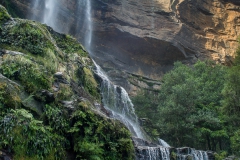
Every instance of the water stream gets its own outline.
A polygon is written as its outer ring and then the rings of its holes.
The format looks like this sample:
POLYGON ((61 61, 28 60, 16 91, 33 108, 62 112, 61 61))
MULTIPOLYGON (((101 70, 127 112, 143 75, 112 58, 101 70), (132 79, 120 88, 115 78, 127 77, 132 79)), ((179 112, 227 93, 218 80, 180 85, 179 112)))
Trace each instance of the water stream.
POLYGON ((142 139, 144 139, 144 135, 140 128, 140 125, 139 125, 137 116, 136 116, 134 108, 132 103, 125 89, 120 86, 114 85, 109 79, 102 69, 94 61, 96 68, 96 74, 102 79, 101 86, 102 101, 104 105, 105 108, 111 112, 111 117, 121 121, 123 123, 124 123, 127 128, 131 131, 132 135, 142 139))
MULTIPOLYGON (((134 107, 125 89, 120 86, 114 85, 109 79, 107 75, 94 61, 96 67, 95 72, 101 79, 101 87, 102 101, 104 106, 110 113, 110 117, 111 117, 120 121, 129 129, 134 137, 139 140, 143 142, 146 140, 146 137, 142 131, 140 126, 138 122, 138 119, 135 113, 134 107)), ((79 17, 83 17, 83 19, 80 19, 80 22, 76 22, 77 24, 82 23, 81 26, 85 26, 85 31, 82 36, 84 36, 84 45, 87 51, 91 52, 93 28, 92 17, 92 7, 91 0, 79 0, 77 3, 77 7, 80 12, 78 13, 82 13, 83 9, 85 11, 84 16, 79 15, 79 17)), ((170 146, 163 140, 159 139, 159 144, 153 146, 149 145, 145 145, 145 143, 139 144, 137 147, 139 152, 142 156, 141 160, 170 160, 170 146)), ((58 11, 55 7, 59 4, 58 0, 45 0, 45 4, 44 8, 42 12, 41 22, 45 23, 50 26, 54 29, 58 31, 61 25, 57 23, 58 11)), ((185 154, 182 153, 182 150, 178 149, 177 152, 177 160, 186 160, 189 155, 195 160, 208 160, 207 153, 202 151, 198 151, 191 149, 185 154)), ((34 0, 32 6, 36 8, 39 4, 39 0, 34 0)), ((125 0, 124 0, 122 6, 123 8, 125 0)), ((33 19, 35 17, 30 17, 33 19)))

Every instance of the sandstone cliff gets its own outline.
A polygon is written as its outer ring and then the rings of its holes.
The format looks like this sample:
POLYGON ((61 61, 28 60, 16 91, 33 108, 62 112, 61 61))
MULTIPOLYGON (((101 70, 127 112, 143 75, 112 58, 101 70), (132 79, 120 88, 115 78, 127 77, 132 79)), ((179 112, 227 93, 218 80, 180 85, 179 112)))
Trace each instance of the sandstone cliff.
MULTIPOLYGON (((240 33, 240 3, 236 0, 141 0, 91 0, 92 5, 91 12, 93 23, 93 33, 91 49, 91 53, 95 60, 115 77, 116 83, 122 83, 122 72, 116 71, 116 68, 126 72, 125 78, 129 77, 128 73, 134 74, 157 80, 161 79, 162 74, 171 68, 173 62, 179 60, 190 64, 194 62, 198 59, 212 59, 220 63, 229 64, 234 56, 234 53, 237 47, 237 38, 240 33)), ((83 43, 88 30, 86 24, 84 24, 84 19, 86 12, 84 7, 79 7, 80 2, 76 0, 62 0, 57 3, 54 10, 55 18, 50 22, 55 24, 57 31, 67 32, 74 35, 83 43)), ((6 0, 1 0, 2 2, 16 8, 18 12, 22 12, 21 16, 43 21, 43 16, 42 12, 46 9, 45 1, 39 1, 38 6, 33 6, 30 0, 12 0, 6 3, 6 0)))

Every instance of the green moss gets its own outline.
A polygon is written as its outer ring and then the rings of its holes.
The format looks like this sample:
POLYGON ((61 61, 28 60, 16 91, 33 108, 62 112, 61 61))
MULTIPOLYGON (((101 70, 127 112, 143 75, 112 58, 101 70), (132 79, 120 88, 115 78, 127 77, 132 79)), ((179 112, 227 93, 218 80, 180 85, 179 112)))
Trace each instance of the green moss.
POLYGON ((56 100, 71 100, 71 99, 74 94, 72 90, 68 84, 59 84, 60 89, 57 93, 56 91, 56 96, 54 96, 58 99, 56 100))
POLYGON ((51 28, 36 22, 26 20, 14 19, 14 23, 11 19, 5 25, 1 25, 0 36, 0 48, 10 51, 17 51, 23 53, 20 55, 12 55, 7 52, 2 55, 0 69, 0 73, 7 77, 3 81, 0 77, 0 148, 8 150, 14 155, 14 159, 25 160, 46 159, 50 160, 57 159, 65 159, 65 153, 67 149, 76 156, 75 159, 95 159, 116 160, 120 159, 125 160, 134 159, 134 150, 130 132, 119 122, 100 116, 93 108, 93 100, 100 100, 100 94, 98 89, 98 85, 91 70, 93 63, 88 54, 77 40, 68 35, 65 35, 54 32, 51 28), (64 78, 71 84, 62 84, 58 78, 54 79, 53 76, 55 72, 63 72, 64 78), (48 95, 43 95, 42 90, 47 90, 53 93, 51 100, 47 102, 48 95), (41 107, 41 114, 37 115, 32 108, 41 107), (63 101, 73 101, 72 107, 66 106, 63 101), (60 90, 56 91, 52 89, 54 84, 58 84, 60 90), (34 117, 31 113, 35 114, 35 119, 34 117), (18 109, 24 107, 26 109, 18 109), (19 98, 19 94, 22 99, 19 98))
POLYGON ((22 7, 20 7, 15 5, 14 2, 13 2, 9 0, 1 0, 1 4, 5 7, 11 16, 16 17, 24 17, 22 12, 20 8, 22 7))
POLYGON ((9 83, 10 82, 5 81, 4 82, 2 78, 0 81, 0 103, 5 106, 5 110, 7 108, 18 108, 20 106, 21 100, 19 96, 19 90, 18 86, 14 86, 9 83))
MULTIPOLYGON (((0 4, 0 26, 11 18, 9 14, 8 14, 6 9, 2 6, 0 4)), ((1 32, 1 28, 0 30, 1 32)))
POLYGON ((52 159, 54 153, 55 159, 63 159, 65 155, 64 152, 64 147, 65 139, 51 132, 50 128, 43 125, 42 121, 35 120, 32 115, 27 111, 23 109, 19 109, 15 110, 11 110, 4 118, 4 120, 0 121, 0 145, 7 147, 14 151, 14 159, 52 159))
POLYGON ((8 45, 13 45, 20 48, 24 49, 33 54, 40 55, 44 55, 46 51, 47 47, 48 48, 54 49, 54 45, 51 42, 50 37, 47 37, 46 30, 43 25, 36 22, 33 22, 26 20, 15 19, 16 23, 13 24, 13 25, 2 28, 1 39, 1 45, 5 44, 8 45))
POLYGON ((91 110, 80 104, 80 109, 74 112, 72 116, 72 121, 74 122, 73 126, 69 131, 73 136, 74 149, 80 159, 92 159, 92 157, 86 153, 90 152, 99 159, 114 160, 122 159, 120 160, 127 160, 134 159, 134 148, 131 139, 131 134, 121 123, 113 121, 109 119, 104 118, 99 115, 93 113, 91 110), (88 149, 90 144, 95 147, 88 149))
POLYGON ((64 35, 55 33, 54 35, 53 33, 53 36, 56 41, 58 47, 64 52, 69 54, 76 53, 81 56, 87 57, 88 55, 86 51, 84 51, 82 45, 75 39, 69 35, 64 35))
POLYGON ((93 96, 99 98, 100 96, 98 90, 98 84, 95 79, 91 70, 85 67, 83 68, 84 74, 84 88, 93 96))
POLYGON ((20 80, 25 89, 28 93, 33 93, 39 90, 43 89, 47 89, 47 90, 51 88, 53 78, 50 76, 48 76, 44 73, 47 71, 45 67, 37 65, 35 62, 29 59, 26 56, 18 55, 15 56, 7 55, 4 57, 4 61, 1 66, 1 73, 7 77, 12 79, 19 80, 20 80))

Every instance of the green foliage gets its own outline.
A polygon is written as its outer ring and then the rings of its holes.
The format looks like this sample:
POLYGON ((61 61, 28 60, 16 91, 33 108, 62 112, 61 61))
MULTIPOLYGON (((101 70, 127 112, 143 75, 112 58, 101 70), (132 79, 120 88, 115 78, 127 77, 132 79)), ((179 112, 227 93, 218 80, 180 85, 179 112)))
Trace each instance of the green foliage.
POLYGON ((234 125, 237 126, 239 126, 240 114, 240 98, 239 100, 240 94, 240 71, 239 73, 240 66, 233 66, 228 70, 228 74, 226 76, 228 81, 225 83, 223 91, 222 91, 224 98, 222 102, 224 108, 224 112, 228 115, 232 117, 232 120, 230 121, 234 121, 234 125))
POLYGON ((74 151, 78 153, 77 158, 87 160, 100 160, 104 158, 102 157, 104 152, 102 148, 101 148, 99 144, 89 142, 85 141, 79 141, 74 147, 74 151))
POLYGON ((225 151, 220 152, 218 155, 217 153, 214 155, 216 160, 222 160, 227 157, 227 152, 225 151))
POLYGON ((83 69, 83 85, 84 87, 90 94, 98 99, 100 98, 100 95, 98 89, 98 84, 95 79, 91 70, 85 67, 83 69))
POLYGON ((62 107, 62 109, 52 104, 53 105, 45 105, 45 109, 44 113, 47 118, 46 123, 49 124, 52 129, 57 133, 61 135, 63 135, 68 131, 70 122, 69 122, 68 118, 67 113, 64 113, 64 109, 62 107))
POLYGON ((234 132, 234 134, 231 138, 231 147, 233 151, 233 153, 237 155, 238 156, 240 156, 240 129, 238 129, 238 130, 234 132))
POLYGON ((84 51, 82 45, 80 45, 80 44, 77 40, 72 37, 68 35, 61 35, 57 36, 55 35, 54 37, 59 48, 64 51, 64 52, 69 54, 76 53, 79 55, 84 56, 82 57, 87 57, 88 55, 86 51, 84 51))
POLYGON ((2 106, 2 111, 7 109, 10 108, 18 108, 20 106, 21 100, 19 96, 19 90, 18 86, 13 86, 15 85, 8 83, 10 82, 6 82, 2 81, 4 82, 0 82, 0 106, 2 106))
POLYGON ((108 120, 98 115, 93 113, 89 108, 84 107, 84 109, 82 105, 78 106, 83 110, 78 110, 74 112, 71 119, 73 122, 73 127, 68 131, 73 135, 74 151, 76 152, 79 159, 98 159, 115 160, 120 159, 124 160, 133 159, 134 148, 131 140, 129 131, 118 122, 114 123, 112 120, 108 120))
POLYGON ((26 159, 31 157, 33 159, 44 159, 44 158, 48 159, 54 152, 55 159, 61 159, 65 156, 64 151, 65 138, 53 133, 52 134, 52 129, 43 125, 42 121, 35 120, 32 115, 27 111, 23 109, 18 109, 12 110, 0 121, 0 146, 6 147, 14 152, 14 159, 26 159))
POLYGON ((223 77, 226 73, 225 67, 214 64, 210 62, 201 62, 199 61, 191 68, 179 62, 175 63, 173 70, 163 76, 163 83, 160 91, 157 96, 154 92, 146 92, 135 97, 133 101, 136 107, 136 111, 141 118, 145 118, 145 130, 154 138, 158 138, 159 136, 174 146, 188 146, 208 150, 215 150, 222 147, 225 142, 228 138, 228 134, 225 129, 221 120, 220 106, 222 98, 221 91, 223 88, 225 80, 223 77))
MULTIPOLYGON (((107 160, 130 160, 134 159, 134 149, 129 131, 120 123, 101 116, 92 109, 93 100, 100 100, 100 95, 98 88, 98 84, 95 79, 91 68, 93 64, 87 53, 77 41, 70 36, 61 34, 54 32, 51 28, 36 22, 18 19, 10 19, 10 16, 5 17, 6 10, 0 6, 0 22, 9 22, 1 26, 0 31, 0 47, 4 53, 1 60, 0 71, 4 76, 0 77, 0 148, 8 150, 14 157, 13 158, 19 160, 35 160, 44 159, 48 160, 61 159, 66 159, 66 152, 72 153, 73 157, 77 159, 96 160, 104 159, 107 160), (71 84, 66 84, 57 78, 53 79, 53 75, 57 72, 63 72, 64 78, 71 84), (64 104, 66 100, 73 102, 71 107, 64 104), (38 114, 31 108, 38 107, 39 111, 38 114), (31 113, 21 107, 31 110, 31 113), (47 97, 52 102, 47 101, 47 97), (17 51, 22 53, 13 52, 11 51, 17 51), (42 90, 47 91, 43 93, 42 90)), ((8 4, 8 1, 3 2, 8 4)))
POLYGON ((13 25, 2 28, 0 45, 1 44, 2 45, 6 44, 7 45, 13 45, 21 48, 33 54, 38 55, 42 55, 46 52, 46 48, 50 48, 53 49, 54 47, 49 39, 46 34, 46 29, 44 29, 43 25, 37 23, 33 23, 30 21, 26 20, 22 20, 16 19, 17 23, 14 23, 13 25))
POLYGON ((47 70, 42 66, 37 65, 34 61, 33 61, 24 56, 20 55, 16 56, 6 55, 5 59, 0 68, 1 68, 1 73, 7 77, 13 79, 20 80, 24 86, 27 92, 32 93, 42 89, 48 89, 50 88, 52 83, 52 81, 51 83, 52 78, 43 73, 47 70))
MULTIPOLYGON (((10 15, 8 14, 6 9, 2 6, 0 6, 0 26, 8 20, 10 19, 10 15)), ((0 30, 1 32, 1 28, 0 30)))
POLYGON ((23 17, 22 14, 22 10, 21 12, 18 6, 17 8, 15 4, 14 6, 14 2, 7 0, 1 0, 1 5, 3 5, 7 10, 10 15, 14 17, 23 17))

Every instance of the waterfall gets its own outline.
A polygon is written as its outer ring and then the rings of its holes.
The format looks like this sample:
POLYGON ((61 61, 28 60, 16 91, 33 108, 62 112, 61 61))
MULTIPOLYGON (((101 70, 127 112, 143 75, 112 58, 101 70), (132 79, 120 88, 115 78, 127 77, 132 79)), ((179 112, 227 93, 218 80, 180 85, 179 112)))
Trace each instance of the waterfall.
MULTIPOLYGON (((96 68, 95 73, 102 79, 101 86, 101 90, 102 100, 104 107, 110 112, 109 116, 120 121, 125 125, 136 139, 140 139, 141 143, 136 146, 140 156, 139 160, 170 160, 170 147, 163 139, 158 139, 160 145, 152 144, 146 141, 145 142, 146 138, 138 122, 138 119, 135 113, 134 107, 125 89, 120 86, 115 85, 110 81, 108 77, 100 67, 94 62, 96 68)), ((82 42, 88 52, 91 52, 92 41, 93 37, 92 7, 91 0, 79 0, 77 2, 78 18, 76 23, 78 28, 80 26, 79 30, 82 29, 81 33, 80 33, 83 38, 82 42)), ((44 2, 41 0, 32 0, 32 6, 33 10, 37 9, 41 2, 45 6, 41 9, 43 13, 37 18, 33 15, 28 17, 34 20, 38 20, 50 26, 55 30, 61 32, 66 31, 67 24, 63 27, 61 26, 64 24, 59 24, 57 19, 59 15, 60 11, 58 7, 60 2, 57 0, 44 0, 44 2)), ((196 160, 208 160, 207 152, 197 150, 188 148, 187 153, 183 153, 181 149, 177 149, 177 160, 187 160, 189 156, 196 160)), ((125 12, 125 6, 126 0, 122 0, 122 14, 126 13, 125 12)), ((154 16, 152 15, 152 19, 151 24, 153 29, 155 27, 154 16)), ((153 0, 152 1, 152 13, 154 15, 154 10, 153 0)), ((64 22, 68 23, 68 21, 64 22)))
POLYGON ((158 137, 159 144, 164 147, 170 147, 170 145, 168 143, 163 140, 159 138, 158 137))
POLYGON ((56 7, 57 3, 55 3, 55 0, 46 0, 45 3, 44 13, 42 22, 49 25, 50 26, 55 29, 58 28, 54 25, 56 25, 56 22, 55 22, 57 15, 56 7))
POLYGON ((194 150, 196 149, 190 148, 178 148, 177 151, 177 160, 186 160, 190 159, 197 160, 207 160, 209 159, 206 151, 194 150))
POLYGON ((142 155, 140 159, 138 160, 170 160, 170 153, 169 149, 161 146, 156 146, 158 147, 139 147, 140 151, 141 149, 140 154, 142 155))
POLYGON ((32 20, 40 21, 40 22, 48 25, 54 29, 55 30, 59 32, 61 32, 61 25, 63 24, 58 24, 57 19, 58 14, 59 10, 58 11, 58 6, 60 2, 59 2, 56 0, 33 0, 32 2, 31 0, 32 10, 40 10, 41 12, 38 13, 37 11, 33 14, 31 13, 28 17, 32 20))
POLYGON ((144 135, 140 128, 140 125, 139 125, 137 116, 136 116, 134 108, 132 103, 125 89, 119 86, 113 84, 109 79, 102 69, 94 61, 96 68, 96 73, 102 80, 101 84, 101 88, 102 100, 105 108, 111 112, 111 117, 120 121, 125 124, 126 127, 130 130, 133 135, 139 138, 144 139, 144 135))
POLYGON ((87 29, 86 33, 87 32, 85 36, 86 36, 85 42, 85 46, 88 51, 90 52, 92 39, 92 28, 93 30, 92 22, 91 7, 91 0, 86 0, 86 13, 85 22, 86 20, 85 24, 87 25, 87 29))

